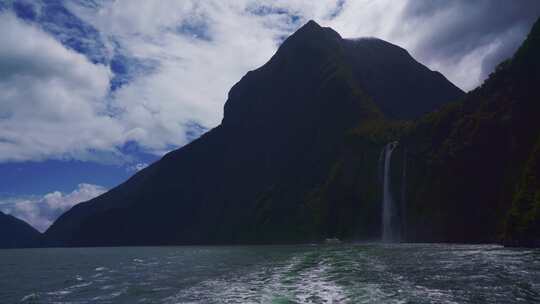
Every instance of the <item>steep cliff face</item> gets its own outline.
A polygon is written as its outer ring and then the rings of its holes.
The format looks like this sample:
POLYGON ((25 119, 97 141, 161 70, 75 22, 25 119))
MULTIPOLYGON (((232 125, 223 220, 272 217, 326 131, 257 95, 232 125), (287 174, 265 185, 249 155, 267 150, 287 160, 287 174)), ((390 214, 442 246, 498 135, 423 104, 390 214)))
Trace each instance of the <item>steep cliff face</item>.
POLYGON ((322 188, 328 184, 328 175, 335 171, 335 164, 341 158, 351 132, 361 126, 377 125, 385 116, 400 117, 401 108, 411 107, 403 117, 418 116, 460 96, 462 92, 437 73, 430 71, 414 60, 404 50, 383 41, 346 41, 330 28, 323 28, 311 21, 286 40, 267 64, 243 77, 231 90, 226 104, 222 124, 188 145, 170 153, 123 184, 95 199, 78 205, 59 218, 45 234, 44 243, 54 245, 103 245, 294 242, 319 239, 334 234, 339 211, 317 201, 322 188), (379 83, 381 79, 371 77, 372 73, 395 83, 391 94, 379 83), (402 82, 407 77, 423 80, 419 85, 402 82), (396 100, 394 95, 409 96, 411 100, 396 100), (376 66, 387 62, 387 66, 378 71, 376 66), (425 90, 428 86, 441 90, 425 90), (409 104, 422 99, 420 104, 409 104))
POLYGON ((526 164, 521 177, 517 185, 517 188, 510 211, 508 213, 505 223, 503 238, 504 243, 511 246, 527 246, 540 247, 540 140, 538 140, 536 146, 532 151, 529 159, 526 164))
POLYGON ((29 247, 36 246, 40 233, 35 229, 25 222, 14 217, 0 212, 0 248, 16 248, 29 247))
POLYGON ((497 69, 482 86, 468 94, 463 101, 431 114, 418 122, 403 140, 409 150, 407 161, 412 164, 409 176, 408 211, 409 240, 418 240, 482 242, 504 239, 509 241, 533 238, 538 239, 538 217, 536 193, 538 189, 536 178, 536 162, 538 150, 535 146, 540 136, 540 91, 538 87, 540 80, 539 56, 540 52, 540 25, 537 21, 528 37, 514 57, 500 64, 497 69))

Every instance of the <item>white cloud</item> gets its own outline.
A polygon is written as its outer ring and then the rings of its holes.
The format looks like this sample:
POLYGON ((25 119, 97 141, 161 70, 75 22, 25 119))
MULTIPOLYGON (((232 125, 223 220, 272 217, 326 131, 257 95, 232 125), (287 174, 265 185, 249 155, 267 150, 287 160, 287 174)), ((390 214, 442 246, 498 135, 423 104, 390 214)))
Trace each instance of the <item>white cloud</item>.
POLYGON ((128 172, 136 172, 140 171, 149 166, 147 163, 137 163, 133 165, 132 165, 127 168, 128 172))
POLYGON ((64 193, 57 191, 52 192, 40 197, 10 198, 0 201, 0 210, 19 218, 25 221, 41 232, 45 231, 61 214, 77 204, 91 199, 105 192, 107 190, 101 186, 83 183, 78 185, 78 187, 70 193, 64 193))
POLYGON ((52 157, 75 157, 83 155, 90 149, 114 151, 114 146, 121 141, 122 130, 117 122, 105 113, 108 109, 105 100, 109 87, 110 71, 106 66, 92 64, 82 55, 67 49, 48 35, 35 27, 25 23, 8 13, 0 14, 0 93, 0 157, 0 161, 37 160, 52 157))
POLYGON ((222 108, 230 88, 248 71, 265 63, 277 48, 280 37, 291 32, 293 28, 280 18, 275 16, 264 18, 246 12, 247 1, 228 2, 220 1, 130 1, 108 2, 97 11, 78 8, 73 8, 81 17, 92 24, 110 41, 115 40, 128 55, 144 61, 153 61, 156 67, 154 71, 135 80, 115 92, 112 101, 114 107, 121 110, 118 118, 127 129, 126 139, 135 141, 150 151, 157 152, 166 151, 169 147, 182 145, 187 142, 186 132, 189 124, 194 122, 208 128, 216 126, 222 118, 222 108), (191 34, 181 33, 181 26, 193 24, 210 39, 198 39, 191 34))

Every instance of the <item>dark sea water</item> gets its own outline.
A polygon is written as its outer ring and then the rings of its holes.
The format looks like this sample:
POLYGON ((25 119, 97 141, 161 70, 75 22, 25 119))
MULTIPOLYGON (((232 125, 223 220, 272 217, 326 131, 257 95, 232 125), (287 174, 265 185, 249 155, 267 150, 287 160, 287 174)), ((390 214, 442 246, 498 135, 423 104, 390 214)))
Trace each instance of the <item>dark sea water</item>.
POLYGON ((359 244, 325 246, 180 247, 45 249, 0 250, 0 303, 6 303, 540 303, 540 250, 512 249, 489 245, 359 244))

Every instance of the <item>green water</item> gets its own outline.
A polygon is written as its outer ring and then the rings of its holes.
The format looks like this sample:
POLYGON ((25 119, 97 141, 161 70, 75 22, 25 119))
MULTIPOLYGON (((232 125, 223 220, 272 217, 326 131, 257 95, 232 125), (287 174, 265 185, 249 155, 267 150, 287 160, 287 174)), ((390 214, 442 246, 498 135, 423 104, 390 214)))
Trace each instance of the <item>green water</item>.
POLYGON ((0 250, 0 303, 540 303, 540 250, 512 249, 489 245, 367 244, 353 245, 314 246, 165 247, 127 248, 91 248, 0 250))

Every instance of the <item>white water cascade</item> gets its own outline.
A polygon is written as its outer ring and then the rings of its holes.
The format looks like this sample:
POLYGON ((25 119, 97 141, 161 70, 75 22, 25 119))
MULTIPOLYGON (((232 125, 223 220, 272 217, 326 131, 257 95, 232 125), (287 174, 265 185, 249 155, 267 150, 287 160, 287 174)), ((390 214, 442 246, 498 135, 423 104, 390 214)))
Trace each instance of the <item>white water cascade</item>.
POLYGON ((391 242, 396 240, 396 237, 393 225, 393 218, 395 215, 394 204, 391 192, 390 170, 392 153, 399 143, 397 141, 389 143, 383 148, 384 158, 384 169, 382 183, 383 181, 382 206, 382 240, 385 242, 391 242))

